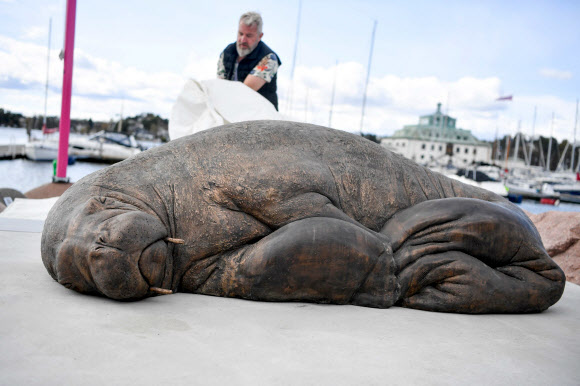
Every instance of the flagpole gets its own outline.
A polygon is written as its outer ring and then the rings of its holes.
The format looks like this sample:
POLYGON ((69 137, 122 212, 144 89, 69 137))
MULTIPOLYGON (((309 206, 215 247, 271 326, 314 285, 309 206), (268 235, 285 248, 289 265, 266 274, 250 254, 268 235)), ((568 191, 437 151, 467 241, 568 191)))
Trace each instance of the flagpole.
POLYGON ((70 126, 70 114, 71 106, 72 84, 74 49, 75 28, 76 8, 76 0, 67 0, 66 28, 65 33, 64 61, 61 112, 61 116, 59 128, 59 143, 56 175, 53 179, 53 182, 68 182, 69 178, 66 175, 68 160, 68 153, 70 126))
MULTIPOLYGON (((507 172, 508 166, 509 146, 509 134, 506 140, 506 152, 507 152, 505 156, 505 168, 507 172)), ((496 101, 512 101, 513 99, 513 95, 509 95, 507 96, 501 96, 496 99, 496 101)), ((497 154, 497 159, 499 162, 499 154, 497 154)), ((499 120, 499 114, 497 119, 499 120)), ((496 125, 497 127, 497 123, 496 121, 496 125)))

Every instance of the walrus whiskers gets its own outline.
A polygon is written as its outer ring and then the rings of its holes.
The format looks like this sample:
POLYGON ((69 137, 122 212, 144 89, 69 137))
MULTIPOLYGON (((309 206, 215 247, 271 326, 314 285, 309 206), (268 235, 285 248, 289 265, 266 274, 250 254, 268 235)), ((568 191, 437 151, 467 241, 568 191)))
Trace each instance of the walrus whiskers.
POLYGON ((162 295, 166 295, 173 294, 173 291, 171 290, 161 288, 157 287, 150 287, 149 290, 154 293, 162 295))
POLYGON ((165 241, 176 244, 183 244, 185 243, 183 239, 181 239, 168 237, 164 239, 166 240, 165 241))

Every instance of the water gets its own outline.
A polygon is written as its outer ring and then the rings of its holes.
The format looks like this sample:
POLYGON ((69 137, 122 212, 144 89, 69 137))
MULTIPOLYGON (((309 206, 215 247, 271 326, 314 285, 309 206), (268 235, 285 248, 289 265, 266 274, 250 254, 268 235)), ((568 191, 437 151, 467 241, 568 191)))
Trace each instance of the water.
MULTIPOLYGON (((13 160, 4 160, 0 161, 0 188, 10 188, 15 189, 23 193, 42 185, 52 181, 53 171, 53 166, 52 162, 36 162, 25 159, 17 159, 13 160)), ((93 172, 108 166, 110 164, 100 163, 91 163, 78 161, 73 165, 67 166, 67 175, 72 182, 76 182, 83 177, 93 172)), ((25 129, 19 128, 6 128, 2 127, 0 130, 0 144, 25 144, 27 141, 27 134, 25 129)), ((42 134, 40 130, 33 130, 32 134, 34 137, 41 138, 42 134)))
MULTIPOLYGON (((0 188, 12 188, 24 193, 34 188, 52 181, 53 169, 52 163, 48 162, 35 162, 24 159, 10 160, 0 161, 0 188)), ((558 206, 547 205, 531 200, 524 200, 519 206, 531 213, 537 214, 550 211, 580 212, 580 204, 562 203, 558 206)), ((67 166, 67 175, 73 183, 93 172, 108 166, 108 164, 92 163, 78 161, 73 165, 67 166)), ((22 144, 26 143, 27 139, 26 129, 0 128, 0 144, 7 144, 11 143, 22 144)), ((32 135, 40 138, 42 135, 40 131, 34 130, 32 135)))
MULTIPOLYGON (((28 139, 27 134, 25 129, 21 128, 14 128, 0 127, 0 144, 4 145, 13 143, 16 144, 25 144, 28 139)), ((35 138, 42 138, 42 134, 41 130, 32 130, 32 136, 35 138)))
POLYGON ((531 200, 523 200, 521 204, 518 204, 519 207, 533 214, 537 214, 549 211, 579 212, 580 212, 580 204, 568 203, 561 203, 557 206, 542 204, 537 201, 531 200))
MULTIPOLYGON (((0 161, 0 188, 10 188, 15 189, 23 193, 42 185, 52 181, 53 171, 53 166, 52 162, 36 162, 25 159, 17 159, 13 160, 4 160, 0 161)), ((78 161, 73 165, 67 165, 67 177, 69 177, 71 182, 76 182, 86 175, 110 165, 106 163, 99 163, 78 161)), ((25 129, 21 128, 12 128, 0 127, 0 145, 15 144, 24 144, 29 140, 25 129)), ((150 148, 159 145, 159 142, 143 141, 137 142, 145 148, 150 148)), ((41 139, 43 135, 41 130, 33 130, 31 134, 34 138, 41 139)), ((71 134, 71 137, 79 137, 79 134, 71 134)))
MULTIPOLYGON (((0 188, 11 188, 24 193, 41 185, 52 182, 53 168, 52 162, 36 162, 25 159, 17 159, 13 160, 6 160, 0 161, 0 188)), ((90 163, 77 161, 74 165, 67 166, 67 175, 72 183, 79 180, 83 177, 93 172, 108 166, 110 164, 90 163)))

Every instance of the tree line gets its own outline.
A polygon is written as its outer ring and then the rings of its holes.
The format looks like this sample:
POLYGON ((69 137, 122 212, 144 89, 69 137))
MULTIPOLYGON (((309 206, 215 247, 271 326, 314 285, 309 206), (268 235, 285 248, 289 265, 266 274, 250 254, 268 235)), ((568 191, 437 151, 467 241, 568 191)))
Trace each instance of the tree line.
MULTIPOLYGON (((71 132, 83 134, 89 134, 98 132, 102 130, 109 131, 118 131, 126 134, 139 135, 148 135, 154 138, 158 138, 164 141, 168 141, 168 120, 152 113, 144 113, 131 117, 127 117, 123 119, 119 128, 119 121, 112 120, 108 121, 93 121, 91 118, 87 119, 71 119, 71 132)), ((42 129, 44 119, 42 115, 35 115, 28 117, 20 113, 13 113, 0 107, 0 126, 26 128, 27 130, 42 129)), ((59 128, 60 119, 56 116, 46 116, 46 128, 59 128)))
POLYGON ((0 108, 0 126, 11 127, 22 127, 21 124, 22 119, 24 119, 24 115, 17 113, 13 113, 9 111, 2 108, 0 108))

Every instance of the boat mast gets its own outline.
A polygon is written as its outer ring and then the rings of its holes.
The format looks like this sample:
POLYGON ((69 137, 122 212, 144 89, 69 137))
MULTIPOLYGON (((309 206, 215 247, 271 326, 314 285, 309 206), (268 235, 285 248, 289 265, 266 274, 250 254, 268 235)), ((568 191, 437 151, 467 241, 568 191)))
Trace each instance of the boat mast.
POLYGON ((560 159, 556 168, 556 171, 560 171, 561 170, 561 166, 565 159, 565 156, 568 148, 570 144, 567 142, 562 155, 560 158, 560 159))
POLYGON ((309 92, 310 88, 308 88, 306 89, 305 102, 305 106, 304 111, 305 109, 305 115, 304 122, 308 122, 308 118, 309 100, 309 92))
MULTIPOLYGON (((498 131, 498 127, 496 123, 495 137, 494 144, 495 150, 496 160, 499 161, 499 150, 498 131)), ((491 160, 493 161, 493 150, 491 160)))
POLYGON ((450 96, 450 92, 448 91, 447 95, 446 108, 445 107, 446 112, 444 114, 442 118, 442 127, 441 125, 442 130, 440 134, 443 139, 444 133, 447 129, 447 119, 449 115, 450 96))
POLYGON ((123 117, 123 110, 124 104, 124 100, 123 98, 122 107, 121 105, 120 119, 118 123, 117 129, 117 133, 118 132, 120 133, 122 129, 123 117))
POLYGON ((532 132, 530 144, 529 149, 529 159, 528 166, 532 166, 531 165, 533 150, 533 140, 535 131, 535 127, 537 110, 537 106, 535 106, 534 109, 533 121, 532 126, 532 132))
POLYGON ((539 138, 539 139, 540 161, 538 165, 539 166, 545 167, 546 163, 545 162, 543 151, 543 142, 541 139, 541 135, 539 138), (540 164, 541 162, 541 165, 540 164))
POLYGON ((506 140, 506 146, 505 163, 505 168, 504 168, 506 171, 510 169, 508 169, 508 164, 510 145, 510 135, 507 135, 506 140))
POLYGON ((551 130, 550 137, 548 146, 548 150, 546 163, 547 167, 546 166, 547 171, 550 171, 551 152, 552 142, 553 133, 554 119, 554 112, 552 113, 551 130))
POLYGON ((43 122, 42 129, 43 134, 46 133, 47 113, 47 98, 49 83, 49 72, 50 58, 51 40, 52 18, 50 18, 49 21, 49 27, 47 55, 47 63, 45 91, 44 110, 43 122))
POLYGON ((365 108, 366 104, 367 90, 370 74, 372 59, 373 50, 376 28, 377 22, 378 21, 374 20, 373 29, 372 33, 371 44, 368 63, 367 70, 367 75, 364 89, 362 107, 360 127, 360 133, 362 136, 365 108))
POLYGON ((290 86, 287 99, 286 113, 289 117, 292 113, 293 105, 292 107, 293 101, 294 75, 296 62, 296 58, 299 39, 299 35, 301 19, 302 0, 299 0, 298 20, 297 18, 296 36, 291 71, 290 86))
POLYGON ((574 168, 576 141, 576 133, 578 117, 578 104, 579 102, 577 98, 576 110, 573 139, 572 152, 570 170, 574 172, 574 168))
POLYGON ((331 126, 333 110, 335 93, 335 89, 337 76, 338 66, 339 61, 337 59, 334 72, 334 77, 332 90, 330 107, 329 116, 328 127, 333 127, 331 126))
POLYGON ((519 154, 519 146, 521 135, 521 119, 520 121, 519 119, 518 124, 517 132, 514 139, 515 141, 515 148, 513 158, 514 162, 514 166, 515 164, 517 167, 517 162, 519 154))
POLYGON ((64 57, 63 82, 61 108, 61 117, 59 127, 59 143, 57 165, 56 176, 53 177, 53 182, 68 182, 69 178, 66 175, 68 160, 68 153, 70 126, 70 113, 71 107, 72 85, 74 49, 76 9, 76 0, 67 0, 64 57))

